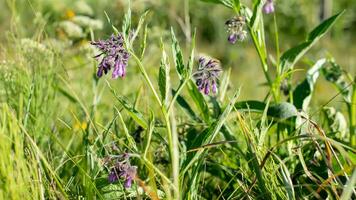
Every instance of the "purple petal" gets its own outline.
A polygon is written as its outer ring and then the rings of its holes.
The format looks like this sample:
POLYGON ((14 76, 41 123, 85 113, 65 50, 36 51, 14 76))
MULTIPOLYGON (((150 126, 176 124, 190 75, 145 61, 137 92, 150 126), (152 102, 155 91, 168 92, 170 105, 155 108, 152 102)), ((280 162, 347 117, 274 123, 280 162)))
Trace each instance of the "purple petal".
POLYGON ((120 61, 122 60, 118 60, 115 64, 115 66, 112 74, 112 78, 115 79, 119 77, 122 77, 124 74, 124 66, 122 62, 120 61))
POLYGON ((116 170, 112 170, 109 175, 108 177, 108 181, 111 183, 116 182, 118 179, 118 177, 115 171, 116 170))
POLYGON ((199 87, 198 88, 201 93, 205 87, 206 83, 207 85, 207 80, 203 80, 199 87))
POLYGON ((112 76, 113 79, 117 79, 119 76, 119 71, 118 73, 119 70, 115 68, 113 71, 112 76))
POLYGON ((210 60, 209 60, 208 64, 207 62, 206 68, 212 68, 216 66, 217 62, 217 61, 212 59, 210 60))
POLYGON ((132 184, 132 180, 130 177, 126 179, 124 183, 124 187, 126 188, 130 188, 132 184))
POLYGON ((212 86, 212 91, 215 95, 217 92, 217 85, 215 81, 213 81, 212 86))
POLYGON ((238 39, 237 34, 231 34, 228 36, 228 40, 231 44, 235 44, 237 40, 238 39))
POLYGON ((130 54, 126 52, 124 52, 123 55, 123 59, 126 60, 129 58, 130 54))
POLYGON ((123 63, 122 70, 122 76, 120 77, 125 77, 126 73, 126 67, 123 63))
POLYGON ((97 72, 97 76, 100 78, 103 74, 103 67, 99 67, 97 72))
POLYGON ((199 59, 199 63, 201 63, 205 62, 205 58, 204 57, 200 57, 199 59))
POLYGON ((272 0, 267 0, 267 1, 263 7, 263 11, 265 14, 269 14, 274 12, 275 8, 274 10, 274 4, 272 0))
POLYGON ((205 85, 204 92, 204 94, 208 95, 210 91, 210 85, 208 81, 205 85))

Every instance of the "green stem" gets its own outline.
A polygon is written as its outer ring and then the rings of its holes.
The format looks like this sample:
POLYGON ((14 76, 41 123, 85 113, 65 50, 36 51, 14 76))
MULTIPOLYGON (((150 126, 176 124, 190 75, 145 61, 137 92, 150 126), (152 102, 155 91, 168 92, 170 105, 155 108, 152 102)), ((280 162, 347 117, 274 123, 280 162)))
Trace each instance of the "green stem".
POLYGON ((277 74, 279 77, 281 73, 280 66, 280 53, 279 38, 277 22, 276 16, 274 13, 274 24, 275 38, 276 54, 276 62, 277 74))
POLYGON ((278 100, 277 95, 276 95, 274 87, 273 82, 270 77, 268 73, 268 66, 265 58, 266 56, 262 54, 261 49, 261 48, 258 41, 257 40, 256 36, 252 29, 250 27, 250 34, 253 40, 253 42, 259 56, 260 62, 261 62, 263 71, 266 78, 270 87, 272 94, 276 102, 278 100))
POLYGON ((350 109, 349 114, 350 112, 350 142, 351 146, 355 146, 356 144, 356 77, 355 75, 354 81, 352 94, 351 101, 350 109))
POLYGON ((162 103, 155 89, 154 88, 154 87, 148 76, 146 71, 143 66, 140 59, 137 57, 133 51, 129 50, 130 55, 134 58, 136 62, 139 67, 141 72, 144 77, 145 80, 149 86, 149 87, 154 95, 156 100, 160 107, 162 107, 162 103))
POLYGON ((167 129, 168 142, 169 146, 170 155, 171 159, 173 182, 174 187, 173 187, 175 195, 175 199, 179 199, 180 194, 179 193, 179 149, 177 143, 178 145, 178 137, 176 133, 172 135, 171 125, 169 117, 169 113, 166 111, 165 107, 162 103, 155 89, 154 88, 152 83, 149 78, 147 73, 142 64, 141 61, 135 54, 132 50, 129 50, 129 51, 131 55, 135 60, 144 78, 153 94, 154 94, 155 98, 161 109, 162 114, 163 114, 167 129))
POLYGON ((163 112, 167 128, 167 132, 168 138, 169 148, 171 160, 172 169, 173 183, 175 187, 173 188, 175 193, 174 198, 175 199, 180 199, 179 186, 179 156, 178 137, 176 131, 172 131, 171 125, 169 117, 169 113, 165 112, 165 110, 163 107, 162 112, 163 112))
POLYGON ((175 94, 172 99, 167 108, 167 111, 169 114, 177 98, 181 91, 188 82, 191 79, 189 78, 185 78, 184 80, 179 86, 175 94))

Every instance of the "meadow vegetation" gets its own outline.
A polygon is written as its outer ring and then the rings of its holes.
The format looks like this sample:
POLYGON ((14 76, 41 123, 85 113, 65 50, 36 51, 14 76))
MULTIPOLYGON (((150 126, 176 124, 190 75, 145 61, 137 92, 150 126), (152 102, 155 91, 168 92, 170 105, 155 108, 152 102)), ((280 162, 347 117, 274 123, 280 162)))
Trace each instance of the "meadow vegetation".
POLYGON ((352 43, 356 42, 356 0, 331 1, 265 0, 122 0, 0 0, 0 42, 0 199, 262 199, 336 199, 347 200, 356 198, 356 68, 355 47, 352 43))

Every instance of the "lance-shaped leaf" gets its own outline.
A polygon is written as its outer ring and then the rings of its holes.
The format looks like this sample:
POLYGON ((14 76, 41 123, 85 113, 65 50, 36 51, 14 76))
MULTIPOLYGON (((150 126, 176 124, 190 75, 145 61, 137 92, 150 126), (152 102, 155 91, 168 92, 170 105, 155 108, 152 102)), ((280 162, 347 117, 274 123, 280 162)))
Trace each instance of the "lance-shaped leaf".
POLYGON ((136 110, 132 104, 127 101, 122 97, 117 94, 115 90, 111 87, 111 86, 107 81, 108 86, 115 97, 128 113, 136 123, 143 127, 145 129, 147 129, 148 125, 143 116, 140 112, 136 110))
POLYGON ((195 46, 196 30, 194 30, 194 31, 191 42, 191 49, 189 58, 187 66, 188 70, 187 68, 187 76, 191 76, 193 68, 194 62, 194 56, 195 46))
POLYGON ((266 104, 264 102, 252 100, 248 100, 250 101, 244 101, 238 102, 235 104, 235 108, 241 111, 259 112, 263 112, 266 106, 266 104))
POLYGON ((210 118, 209 109, 207 103, 202 94, 198 89, 195 84, 192 80, 189 80, 187 86, 188 84, 188 91, 190 96, 196 105, 199 110, 200 114, 202 114, 202 118, 204 122, 209 122, 210 118))
POLYGON ((240 11, 241 6, 240 1, 241 0, 231 0, 232 2, 233 9, 234 9, 236 13, 239 13, 240 11))
POLYGON ((314 86, 318 77, 319 77, 319 72, 321 68, 322 68, 326 61, 326 59, 319 59, 314 65, 314 66, 307 71, 306 78, 303 82, 298 85, 293 92, 293 103, 296 107, 297 109, 301 109, 306 110, 310 102, 313 90, 314 90, 314 86))
POLYGON ((292 69, 298 60, 324 35, 333 25, 336 21, 344 12, 344 11, 341 12, 325 20, 312 31, 308 34, 306 41, 305 41, 298 45, 284 52, 280 59, 280 66, 282 70, 286 71, 292 69))
POLYGON ((144 23, 146 17, 148 13, 148 11, 147 11, 141 15, 137 26, 135 30, 130 37, 131 44, 131 46, 133 42, 137 36, 141 29, 144 23))
POLYGON ((135 122, 141 126, 145 129, 147 129, 148 125, 143 116, 140 112, 135 109, 134 108, 132 104, 131 104, 122 97, 118 96, 116 96, 116 98, 125 109, 135 122))
POLYGON ((180 78, 185 77, 186 73, 186 70, 184 65, 183 56, 182 52, 176 37, 174 33, 173 28, 171 28, 171 32, 172 46, 173 57, 176 69, 180 78))
POLYGON ((169 76, 170 66, 169 64, 167 55, 164 49, 164 45, 162 41, 161 42, 161 46, 162 56, 160 64, 159 73, 159 81, 158 79, 159 89, 161 94, 162 100, 162 101, 167 107, 169 95, 170 80, 169 76))
POLYGON ((258 25, 262 25, 262 8, 264 4, 264 2, 260 0, 256 0, 254 4, 253 13, 251 18, 249 22, 250 24, 250 28, 251 26, 253 31, 257 31, 258 25))
MULTIPOLYGON (((195 112, 194 111, 191 107, 187 100, 185 100, 185 99, 182 95, 178 95, 177 100, 178 105, 180 105, 184 112, 190 117, 196 121, 200 121, 201 120, 197 117, 195 112)), ((176 93, 176 91, 172 89, 172 95, 174 96, 176 93)))
POLYGON ((129 7, 131 7, 129 4, 128 9, 124 17, 123 23, 122 26, 122 31, 124 34, 124 36, 128 36, 131 26, 131 8, 129 7))

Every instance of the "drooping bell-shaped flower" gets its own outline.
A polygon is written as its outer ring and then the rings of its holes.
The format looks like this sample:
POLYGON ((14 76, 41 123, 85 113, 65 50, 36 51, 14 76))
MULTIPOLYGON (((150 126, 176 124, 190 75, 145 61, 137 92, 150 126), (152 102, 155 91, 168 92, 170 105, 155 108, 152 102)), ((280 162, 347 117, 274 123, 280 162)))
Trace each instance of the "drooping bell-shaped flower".
POLYGON ((263 7, 263 11, 265 14, 269 14, 274 12, 275 11, 274 4, 273 0, 267 0, 263 7))
POLYGON ((97 73, 97 76, 100 77, 104 74, 107 74, 113 68, 112 76, 113 80, 119 77, 124 77, 126 73, 126 69, 130 55, 123 45, 123 39, 122 34, 119 33, 118 35, 112 35, 109 39, 105 40, 100 40, 91 42, 91 44, 95 46, 100 52, 99 54, 93 57, 100 61, 97 73))
POLYGON ((217 82, 222 70, 219 61, 215 59, 204 57, 200 57, 199 59, 199 63, 197 72, 195 72, 194 77, 196 81, 196 85, 200 91, 207 95, 211 92, 216 95, 218 89, 217 84, 217 82))
POLYGON ((230 19, 225 22, 225 24, 227 27, 228 36, 228 40, 231 44, 235 44, 238 41, 243 41, 247 37, 247 33, 244 29, 245 23, 245 17, 243 16, 237 16, 235 17, 230 19))

